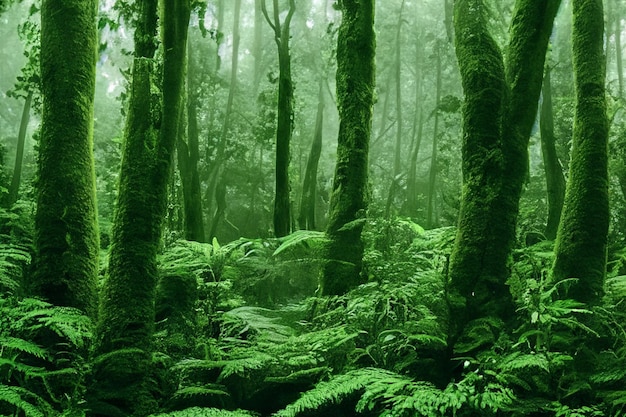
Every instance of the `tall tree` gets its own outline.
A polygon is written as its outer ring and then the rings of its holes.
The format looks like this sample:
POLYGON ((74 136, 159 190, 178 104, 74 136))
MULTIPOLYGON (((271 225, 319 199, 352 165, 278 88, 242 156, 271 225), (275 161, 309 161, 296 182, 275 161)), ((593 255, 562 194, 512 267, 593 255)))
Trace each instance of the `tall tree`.
POLYGON ((289 41, 290 37, 290 24, 296 9, 295 0, 289 0, 289 8, 283 22, 281 22, 278 0, 273 0, 273 19, 270 19, 267 9, 265 0, 262 1, 262 11, 268 23, 274 32, 274 38, 278 49, 279 71, 278 107, 276 139, 275 186, 274 215, 273 213, 274 232, 277 237, 285 236, 291 231, 290 192, 288 169, 290 158, 290 144, 293 128, 293 83, 291 75, 291 61, 289 41))
POLYGON ((33 92, 29 91, 24 103, 18 136, 15 161, 11 184, 9 188, 8 199, 5 206, 10 207, 18 200, 19 190, 21 183, 21 179, 27 130, 30 118, 30 110, 33 97, 33 92))
POLYGON ((326 80, 324 76, 320 76, 318 99, 315 129, 304 176, 298 221, 299 229, 315 230, 315 225, 317 194, 317 176, 319 161, 321 155, 323 139, 324 106, 325 108, 324 97, 324 87, 326 80))
POLYGON ((144 0, 139 3, 140 16, 135 35, 135 57, 133 63, 130 99, 126 125, 119 191, 113 229, 108 272, 102 291, 99 320, 97 329, 93 395, 125 415, 137 416, 150 414, 156 408, 151 377, 152 336, 154 329, 154 303, 157 278, 156 257, 162 232, 162 227, 167 205, 167 188, 177 137, 182 97, 187 30, 189 22, 190 4, 188 0, 161 0, 160 29, 163 53, 162 80, 151 80, 154 73, 155 36, 157 25, 157 0, 144 0), (161 105, 153 100, 151 90, 154 83, 162 85, 161 105))
POLYGON ((437 41, 435 54, 437 74, 435 102, 433 136, 429 174, 426 223, 428 228, 435 228, 437 221, 437 217, 435 207, 437 190, 436 189, 437 169, 439 125, 440 113, 439 108, 441 99, 442 81, 442 65, 441 61, 442 47, 437 41))
POLYGON ((487 7, 482 0, 456 0, 454 6, 456 55, 460 70, 465 98, 463 113, 463 193, 456 239, 449 265, 449 302, 455 322, 450 336, 454 339, 469 320, 493 314, 507 320, 514 309, 509 289, 505 283, 508 276, 508 261, 515 238, 515 231, 521 192, 527 174, 529 137, 535 120, 542 81, 546 49, 560 0, 517 0, 511 23, 506 65, 498 46, 488 30, 486 11, 487 7))
POLYGON ((239 50, 240 40, 240 22, 241 0, 235 0, 232 41, 231 66, 230 87, 226 107, 224 114, 224 121, 217 148, 216 156, 211 171, 208 193, 211 201, 215 201, 215 209, 212 216, 210 229, 208 239, 212 240, 215 236, 220 221, 225 212, 226 207, 225 192, 225 186, 222 182, 224 167, 227 158, 226 153, 228 138, 228 134, 230 130, 233 111, 233 107, 238 85, 239 50))
POLYGON ((41 12, 41 75, 43 100, 41 138, 39 144, 37 192, 37 209, 35 217, 35 266, 31 284, 31 291, 55 304, 78 308, 95 318, 97 309, 96 282, 98 267, 99 242, 97 224, 93 151, 93 118, 97 41, 95 0, 43 0, 41 12))
POLYGON ((368 201, 368 157, 371 128, 375 74, 375 63, 374 0, 344 0, 341 2, 342 20, 338 33, 337 48, 337 103, 340 119, 337 150, 337 159, 329 212, 327 260, 323 270, 321 286, 323 294, 342 294, 364 281, 361 275, 364 246, 360 236, 364 225, 368 201))
POLYGON ((198 167, 199 157, 199 138, 197 114, 198 102, 196 79, 196 64, 193 58, 193 53, 190 42, 187 50, 186 114, 181 112, 181 124, 179 128, 179 139, 177 143, 177 150, 178 166, 182 182, 185 238, 192 241, 205 242, 205 237, 202 204, 202 192, 198 167))
POLYGON ((555 261, 552 272, 555 281, 571 278, 579 279, 568 287, 568 296, 582 302, 594 303, 599 301, 603 292, 606 264, 607 238, 609 221, 608 176, 608 125, 605 92, 605 58, 603 50, 604 21, 602 0, 572 0, 573 16, 572 40, 574 77, 576 100, 572 153, 563 212, 557 235, 555 250, 555 261))
POLYGON ((542 155, 546 179, 548 207, 548 217, 545 232, 545 237, 550 240, 555 240, 564 200, 565 192, 565 178, 563 172, 562 166, 558 158, 555 141, 552 102, 551 71, 551 67, 547 66, 546 67, 542 91, 542 102, 540 112, 540 128, 542 155))

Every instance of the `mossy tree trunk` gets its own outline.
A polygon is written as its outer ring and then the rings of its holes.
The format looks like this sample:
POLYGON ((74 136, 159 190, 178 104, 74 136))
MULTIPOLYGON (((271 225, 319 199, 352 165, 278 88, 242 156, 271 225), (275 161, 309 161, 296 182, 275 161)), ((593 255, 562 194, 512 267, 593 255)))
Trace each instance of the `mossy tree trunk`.
POLYGON ((567 296, 579 301, 589 303, 597 303, 602 295, 606 266, 607 237, 609 222, 608 178, 608 125, 605 92, 605 57, 603 51, 603 5, 601 0, 573 0, 573 27, 572 31, 573 59, 576 100, 572 153, 563 212, 557 235, 555 251, 556 257, 552 272, 553 280, 558 281, 569 278, 578 278, 577 282, 568 286, 567 296))
POLYGON ((546 49, 560 0, 537 1, 533 0, 517 0, 511 24, 506 66, 497 45, 487 29, 486 18, 486 7, 482 0, 456 0, 454 6, 456 51, 465 97, 463 112, 463 193, 457 235, 449 266, 449 300, 452 316, 457 318, 451 329, 453 339, 468 321, 493 314, 507 321, 513 316, 514 308, 506 280, 509 274, 508 261, 515 238, 515 230, 522 187, 527 174, 529 137, 536 115, 542 80, 546 49))
POLYGON ((32 293, 41 296, 54 304, 79 308, 95 319, 97 308, 96 281, 98 270, 99 241, 98 237, 93 150, 93 118, 97 41, 95 0, 43 0, 41 12, 41 67, 43 100, 41 138, 39 144, 37 192, 37 209, 35 217, 35 258, 33 279, 30 283, 32 293))
POLYGON ((280 237, 290 234, 291 228, 290 191, 288 170, 290 159, 290 145, 293 128, 293 83, 291 75, 291 62, 289 41, 290 37, 290 24, 296 9, 295 0, 289 0, 289 8, 283 22, 280 21, 278 0, 273 0, 273 20, 269 17, 264 0, 262 4, 262 11, 268 23, 274 32, 274 38, 278 48, 279 72, 278 85, 278 108, 276 138, 275 185, 275 194, 273 219, 275 236, 280 237))
POLYGON ((113 229, 108 273, 102 292, 99 322, 96 335, 96 346, 93 375, 95 382, 92 395, 110 407, 117 407, 124 415, 141 416, 154 412, 156 407, 151 362, 155 312, 154 302, 157 279, 156 259, 167 205, 167 188, 177 137, 183 90, 185 47, 190 10, 189 0, 163 0, 161 6, 161 31, 163 54, 163 80, 153 80, 157 5, 156 0, 145 0, 140 3, 141 17, 135 36, 135 57, 133 65, 130 99, 125 133, 119 191, 113 229), (160 103, 154 101, 152 91, 155 81, 163 86, 160 103), (156 127, 160 120, 160 130, 156 127))
POLYGON ((545 231, 545 237, 550 240, 555 240, 563 206, 565 191, 565 179, 562 167, 557 155, 555 141, 552 104, 551 73, 551 68, 547 66, 545 72, 542 91, 542 101, 540 113, 540 126, 542 157, 543 158, 547 189, 548 213, 547 223, 545 231))
POLYGON ((342 294, 364 281, 361 271, 364 246, 360 236, 364 225, 368 203, 368 157, 371 128, 375 74, 375 63, 374 0, 343 0, 341 4, 342 10, 342 22, 338 32, 337 57, 337 100, 340 121, 337 150, 337 160, 330 203, 329 222, 327 230, 329 241, 327 249, 326 263, 323 269, 321 286, 323 294, 333 295, 342 294))

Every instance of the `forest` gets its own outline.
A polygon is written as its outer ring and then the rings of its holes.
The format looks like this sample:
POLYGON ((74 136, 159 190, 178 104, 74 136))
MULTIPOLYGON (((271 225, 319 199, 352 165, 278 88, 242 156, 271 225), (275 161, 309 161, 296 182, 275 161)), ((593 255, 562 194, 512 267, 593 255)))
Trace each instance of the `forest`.
POLYGON ((0 417, 441 417, 538 416, 575 417, 626 416, 626 99, 622 42, 626 28, 626 3, 615 0, 0 0, 0 277, 0 417))

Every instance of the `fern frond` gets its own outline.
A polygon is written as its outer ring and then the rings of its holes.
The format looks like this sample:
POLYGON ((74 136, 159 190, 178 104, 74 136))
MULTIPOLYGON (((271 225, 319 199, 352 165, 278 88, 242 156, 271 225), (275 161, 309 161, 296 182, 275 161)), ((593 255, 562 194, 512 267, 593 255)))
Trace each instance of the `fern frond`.
POLYGON ((169 413, 153 414, 147 417, 254 417, 254 414, 241 410, 230 411, 213 408, 192 407, 183 410, 170 412, 169 413))
POLYGON ((41 359, 47 359, 49 355, 47 351, 35 343, 25 340, 21 338, 13 337, 4 337, 0 336, 0 345, 2 349, 0 353, 4 352, 4 349, 26 353, 41 359))
POLYGON ((0 402, 4 402, 10 404, 18 410, 24 413, 25 417, 49 417, 54 414, 53 412, 53 408, 42 399, 26 389, 19 387, 0 384, 0 402), (34 401, 34 404, 29 401, 34 401))
POLYGON ((505 357, 501 366, 502 371, 507 372, 517 372, 521 371, 530 372, 534 372, 541 371, 546 373, 550 373, 550 364, 548 358, 543 353, 529 354, 524 354, 519 352, 515 352, 505 357))
POLYGON ((334 377, 327 381, 320 382, 313 389, 303 393, 299 399, 273 415, 276 417, 295 417, 307 411, 315 410, 321 407, 340 403, 352 395, 362 395, 368 385, 375 381, 394 374, 381 369, 373 368, 364 368, 348 372, 334 377))
POLYGON ((289 235, 279 239, 281 243, 279 247, 273 252, 272 256, 276 257, 276 256, 285 251, 296 246, 301 245, 307 245, 310 240, 314 241, 314 243, 320 243, 326 241, 326 235, 324 232, 308 230, 299 230, 289 235))

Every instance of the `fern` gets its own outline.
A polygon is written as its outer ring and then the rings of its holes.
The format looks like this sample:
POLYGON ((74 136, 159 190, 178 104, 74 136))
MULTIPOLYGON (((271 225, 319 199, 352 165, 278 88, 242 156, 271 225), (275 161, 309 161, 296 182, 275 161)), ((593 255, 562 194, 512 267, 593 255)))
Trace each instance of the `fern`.
POLYGON ((283 252, 297 246, 302 245, 306 246, 311 241, 318 245, 326 241, 326 236, 324 232, 315 231, 307 230, 300 230, 291 234, 280 239, 279 240, 281 243, 279 247, 272 253, 273 257, 277 256, 283 252))
POLYGON ((183 410, 170 412, 169 413, 153 414, 147 417, 254 417, 254 414, 242 410, 230 411, 213 408, 192 407, 183 410))
POLYGON ((7 403, 23 413, 27 417, 49 417, 55 415, 56 413, 48 403, 40 397, 24 388, 16 386, 8 386, 0 383, 0 402, 7 403))

